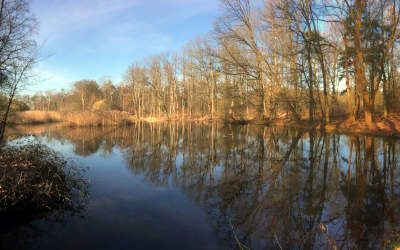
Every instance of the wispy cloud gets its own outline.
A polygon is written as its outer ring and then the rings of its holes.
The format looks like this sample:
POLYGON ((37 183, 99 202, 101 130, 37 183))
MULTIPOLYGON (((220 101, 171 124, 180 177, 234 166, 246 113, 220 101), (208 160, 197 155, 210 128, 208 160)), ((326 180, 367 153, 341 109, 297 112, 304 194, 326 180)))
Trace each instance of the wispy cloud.
POLYGON ((51 33, 60 33, 69 32, 79 28, 84 28, 92 24, 98 23, 101 18, 113 13, 115 13, 123 9, 130 8, 137 4, 137 1, 129 0, 102 1, 94 0, 86 0, 82 1, 78 0, 71 0, 69 1, 59 0, 53 1, 37 1, 35 6, 34 6, 38 16, 41 21, 41 31, 44 35, 51 33))
POLYGON ((52 82, 59 80, 86 78, 97 78, 103 75, 111 75, 114 79, 118 78, 129 64, 138 59, 168 50, 174 50, 190 39, 210 28, 218 8, 218 0, 97 0, 35 0, 33 7, 40 23, 40 40, 44 43, 43 54, 52 56, 45 62, 39 65, 40 69, 52 76, 52 82), (69 77, 54 77, 61 72, 69 77))
POLYGON ((66 33, 74 31, 78 29, 86 29, 101 24, 118 21, 117 19, 129 17, 130 21, 146 21, 145 18, 150 23, 158 24, 174 20, 179 21, 197 14, 215 9, 217 0, 166 0, 162 1, 158 0, 80 0, 36 0, 34 7, 37 14, 41 22, 40 26, 41 31, 44 36, 56 33, 66 33), (128 17, 129 12, 132 14, 128 17))

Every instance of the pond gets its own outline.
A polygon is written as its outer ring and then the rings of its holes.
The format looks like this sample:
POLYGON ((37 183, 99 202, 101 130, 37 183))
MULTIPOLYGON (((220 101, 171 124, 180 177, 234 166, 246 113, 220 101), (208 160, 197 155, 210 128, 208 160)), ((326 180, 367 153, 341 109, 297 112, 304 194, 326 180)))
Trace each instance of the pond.
POLYGON ((49 146, 84 168, 89 181, 87 202, 81 212, 62 216, 50 216, 0 229, 1 247, 7 249, 310 249, 329 248, 350 249, 389 248, 400 241, 400 141, 394 139, 351 135, 329 134, 291 129, 256 126, 230 126, 222 124, 203 124, 175 123, 155 124, 139 123, 129 127, 113 128, 70 128, 55 126, 18 127, 8 130, 8 140, 10 144, 39 142, 49 146))

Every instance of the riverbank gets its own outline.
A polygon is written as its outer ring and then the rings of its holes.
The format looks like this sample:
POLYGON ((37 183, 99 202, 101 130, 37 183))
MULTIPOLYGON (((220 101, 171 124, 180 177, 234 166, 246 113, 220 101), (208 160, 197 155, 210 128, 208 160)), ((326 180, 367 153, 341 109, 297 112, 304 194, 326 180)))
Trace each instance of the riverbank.
POLYGON ((75 210, 79 208, 81 199, 84 195, 87 183, 81 174, 79 169, 68 164, 66 160, 48 147, 37 144, 31 144, 22 146, 5 146, 0 148, 0 218, 4 218, 11 223, 16 220, 39 217, 56 210, 75 210))
POLYGON ((65 125, 74 126, 107 126, 124 125, 129 124, 134 122, 134 118, 125 112, 112 111, 96 112, 75 112, 67 113, 51 111, 26 111, 24 112, 18 112, 10 115, 8 123, 10 125, 35 125, 39 124, 62 123, 65 125))
POLYGON ((97 111, 93 112, 89 111, 83 112, 71 112, 67 113, 51 111, 26 111, 22 112, 18 112, 10 115, 8 125, 35 125, 42 124, 59 123, 68 126, 88 127, 105 126, 112 126, 129 125, 141 121, 151 123, 174 121, 208 122, 214 120, 221 120, 217 117, 213 119, 207 116, 197 116, 190 118, 180 116, 166 117, 168 116, 158 117, 145 117, 139 118, 126 112, 116 111, 97 111))
POLYGON ((283 119, 274 121, 269 124, 272 126, 279 126, 292 127, 302 129, 313 129, 320 130, 328 132, 334 132, 346 134, 359 134, 377 136, 400 137, 400 114, 392 114, 385 118, 377 118, 373 124, 367 124, 363 119, 355 121, 353 121, 344 116, 342 117, 337 117, 330 122, 329 124, 325 124, 319 121, 310 122, 305 120, 301 121, 297 121, 285 120, 283 119))
MULTIPOLYGON (((114 111, 61 113, 57 112, 33 111, 14 113, 10 118, 9 125, 28 125, 56 123, 65 126, 90 127, 103 126, 117 126, 133 124, 140 121, 151 123, 178 121, 199 122, 223 121, 229 124, 253 124, 254 120, 235 120, 225 121, 220 117, 216 117, 212 118, 207 116, 187 118, 179 116, 173 117, 152 117, 138 118, 126 112, 114 111)), ((364 120, 352 121, 345 116, 335 117, 329 124, 325 124, 320 121, 313 121, 303 120, 297 121, 286 119, 278 119, 271 121, 267 121, 262 125, 273 126, 283 126, 310 130, 311 129, 349 134, 360 134, 378 136, 383 136, 400 137, 400 114, 392 114, 384 118, 378 117, 374 124, 367 124, 364 120)))

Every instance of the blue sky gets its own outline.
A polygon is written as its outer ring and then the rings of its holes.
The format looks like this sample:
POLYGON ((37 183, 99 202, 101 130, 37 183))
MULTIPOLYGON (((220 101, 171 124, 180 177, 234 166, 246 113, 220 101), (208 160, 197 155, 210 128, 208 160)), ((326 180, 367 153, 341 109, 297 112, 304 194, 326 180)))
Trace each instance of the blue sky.
POLYGON ((172 51, 177 51, 189 41, 212 30, 213 22, 218 15, 219 7, 219 0, 33 0, 32 9, 39 22, 39 34, 38 40, 40 47, 41 59, 35 69, 35 74, 38 82, 28 89, 29 92, 52 90, 68 89, 74 81, 81 79, 93 79, 98 80, 104 77, 110 77, 113 81, 118 82, 128 67, 134 62, 155 54, 172 51))

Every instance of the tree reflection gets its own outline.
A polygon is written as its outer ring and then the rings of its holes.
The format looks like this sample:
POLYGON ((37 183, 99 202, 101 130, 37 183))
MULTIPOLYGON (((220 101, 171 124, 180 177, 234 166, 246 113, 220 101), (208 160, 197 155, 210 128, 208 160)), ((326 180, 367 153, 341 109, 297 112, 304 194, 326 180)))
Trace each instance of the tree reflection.
POLYGON ((122 150, 127 165, 133 173, 144 175, 152 184, 163 186, 170 185, 179 187, 208 213, 218 236, 237 248, 239 242, 253 249, 278 248, 290 249, 335 248, 388 248, 398 236, 400 222, 398 150, 399 142, 391 139, 318 133, 279 128, 250 126, 226 126, 219 124, 168 123, 162 124, 138 123, 131 127, 112 129, 76 129, 47 133, 48 137, 67 140, 74 144, 76 153, 84 156, 100 151, 107 154, 115 148, 122 150))

